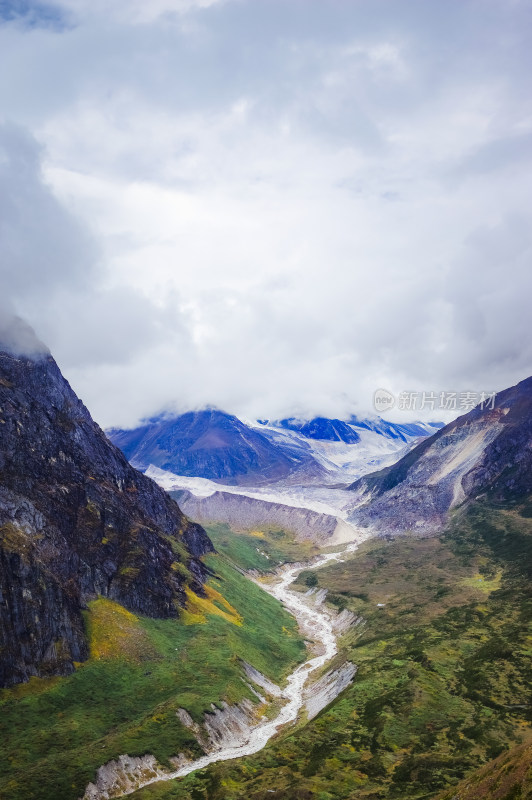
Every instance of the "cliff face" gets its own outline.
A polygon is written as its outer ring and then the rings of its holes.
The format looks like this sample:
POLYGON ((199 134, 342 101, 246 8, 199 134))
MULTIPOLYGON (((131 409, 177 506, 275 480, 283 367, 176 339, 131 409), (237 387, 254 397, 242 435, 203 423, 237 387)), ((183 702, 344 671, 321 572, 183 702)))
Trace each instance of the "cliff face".
POLYGON ((185 598, 185 584, 201 594, 205 571, 199 557, 214 548, 202 528, 186 519, 175 502, 151 480, 135 470, 108 440, 66 382, 51 355, 16 356, 0 348, 0 686, 25 681, 30 675, 65 674, 73 669, 73 662, 88 657, 81 613, 84 602, 99 595, 110 597, 136 613, 164 617, 177 616, 185 598))
POLYGON ((497 394, 492 408, 477 408, 455 420, 418 445, 394 465, 360 479, 350 487, 354 491, 358 506, 349 517, 353 523, 384 531, 416 529, 420 531, 438 529, 447 521, 448 511, 469 499, 485 493, 495 500, 509 500, 529 494, 532 490, 532 378, 528 378, 517 385, 497 394))

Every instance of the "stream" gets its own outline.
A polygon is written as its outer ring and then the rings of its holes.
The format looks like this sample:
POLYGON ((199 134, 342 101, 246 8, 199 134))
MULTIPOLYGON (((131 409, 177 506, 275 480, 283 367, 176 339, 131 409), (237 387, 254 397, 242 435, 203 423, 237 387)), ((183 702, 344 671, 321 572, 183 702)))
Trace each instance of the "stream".
POLYGON ((260 723, 251 730, 248 740, 241 745, 229 747, 213 752, 187 764, 174 772, 145 781, 142 786, 161 781, 178 778, 216 762, 248 756, 260 751, 281 727, 296 720, 304 702, 304 689, 310 674, 330 661, 337 652, 337 642, 333 627, 333 618, 327 608, 319 606, 310 607, 303 596, 289 588, 301 571, 310 567, 314 570, 320 568, 333 561, 343 561, 346 556, 357 549, 358 543, 352 542, 339 551, 322 555, 309 563, 283 566, 276 572, 277 582, 269 585, 257 581, 257 585, 280 601, 289 612, 293 614, 305 636, 311 639, 324 650, 297 667, 288 677, 286 687, 282 690, 281 697, 287 701, 275 718, 260 723))

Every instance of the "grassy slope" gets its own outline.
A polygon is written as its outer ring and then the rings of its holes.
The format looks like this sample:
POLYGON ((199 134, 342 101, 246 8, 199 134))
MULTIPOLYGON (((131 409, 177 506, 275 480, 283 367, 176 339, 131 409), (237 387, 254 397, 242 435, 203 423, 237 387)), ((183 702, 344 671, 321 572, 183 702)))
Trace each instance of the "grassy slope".
POLYGON ((183 706, 199 722, 205 709, 225 698, 234 703, 245 696, 255 700, 241 679, 240 658, 245 659, 275 681, 281 681, 305 652, 294 621, 275 601, 239 573, 224 555, 215 555, 205 559, 217 575, 209 581, 208 600, 192 597, 189 609, 180 621, 139 618, 107 599, 94 601, 86 615, 91 644, 91 659, 66 678, 47 680, 36 679, 0 694, 0 799, 5 800, 68 800, 80 797, 97 767, 124 752, 134 756, 152 752, 163 763, 179 752, 198 753, 198 746, 176 717, 175 710, 183 706))
POLYGON ((306 560, 319 553, 319 548, 310 542, 296 542, 292 536, 284 531, 276 529, 268 530, 263 528, 250 531, 233 531, 227 524, 220 523, 207 526, 209 535, 217 550, 223 553, 235 563, 244 569, 251 570, 268 571, 282 563, 306 560))
MULTIPOLYGON (((132 795, 139 800, 208 800, 337 799, 367 800, 432 798, 530 734, 531 714, 532 601, 530 580, 532 565, 532 525, 528 510, 496 509, 479 505, 457 518, 450 531, 440 539, 369 543, 352 561, 316 572, 320 586, 329 587, 332 601, 362 614, 367 622, 362 634, 345 637, 342 654, 360 665, 356 680, 337 701, 310 723, 275 742, 254 757, 215 765, 180 782, 154 785, 132 795)), ((515 800, 526 797, 512 782, 507 793, 482 794, 483 800, 515 800)), ((529 750, 515 760, 521 766, 529 750)), ((445 800, 456 796, 447 790, 445 800)))
POLYGON ((504 752, 497 758, 475 772, 450 790, 438 795, 437 800, 479 800, 530 800, 532 796, 532 739, 529 735, 525 742, 504 752))

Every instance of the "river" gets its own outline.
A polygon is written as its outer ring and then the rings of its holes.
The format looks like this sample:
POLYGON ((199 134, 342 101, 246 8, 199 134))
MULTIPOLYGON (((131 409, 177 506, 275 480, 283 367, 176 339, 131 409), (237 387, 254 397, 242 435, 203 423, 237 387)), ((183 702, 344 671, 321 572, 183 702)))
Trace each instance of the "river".
POLYGON ((248 740, 243 744, 218 750, 187 764, 174 772, 145 781, 142 786, 161 781, 176 779, 216 762, 248 756, 260 751, 281 727, 296 720, 304 702, 304 689, 310 674, 330 661, 337 652, 337 641, 333 626, 333 618, 325 606, 310 606, 303 596, 289 588, 301 571, 310 568, 316 570, 333 561, 341 561, 357 549, 359 543, 350 543, 337 552, 325 554, 306 564, 285 565, 276 572, 277 581, 270 584, 258 582, 259 586, 283 603, 285 607, 297 620, 304 634, 311 638, 322 651, 297 667, 288 677, 286 686, 282 691, 281 697, 287 701, 273 720, 266 720, 251 729, 248 740))

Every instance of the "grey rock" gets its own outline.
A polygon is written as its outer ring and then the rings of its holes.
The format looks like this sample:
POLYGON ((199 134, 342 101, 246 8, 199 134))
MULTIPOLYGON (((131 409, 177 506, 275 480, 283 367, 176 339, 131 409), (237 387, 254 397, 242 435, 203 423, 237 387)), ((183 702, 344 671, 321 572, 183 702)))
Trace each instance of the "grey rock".
POLYGON ((450 510, 484 493, 495 501, 524 497, 532 491, 532 378, 528 378, 517 385, 497 394, 493 408, 478 406, 468 413, 458 418, 418 445, 394 465, 359 479, 350 488, 354 493, 353 509, 348 516, 351 524, 383 534, 408 531, 423 534, 437 532, 447 523, 450 510))
POLYGON ((68 674, 73 668, 73 661, 83 661, 88 655, 81 612, 88 601, 100 595, 113 599, 132 611, 150 616, 175 617, 185 600, 185 576, 171 565, 184 560, 193 590, 200 593, 207 573, 199 557, 214 548, 202 528, 185 517, 174 500, 148 478, 134 469, 116 447, 111 444, 67 383, 52 357, 44 353, 32 358, 0 351, 0 653, 0 687, 26 680, 32 675, 68 674))

